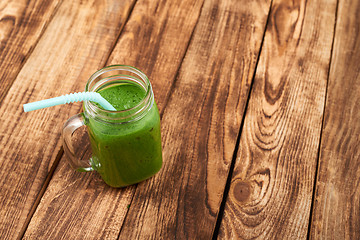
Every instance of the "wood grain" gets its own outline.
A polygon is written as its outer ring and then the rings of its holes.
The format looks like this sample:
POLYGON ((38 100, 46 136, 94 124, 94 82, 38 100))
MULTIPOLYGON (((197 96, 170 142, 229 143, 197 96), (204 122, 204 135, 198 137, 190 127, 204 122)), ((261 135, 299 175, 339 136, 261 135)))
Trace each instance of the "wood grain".
POLYGON ((229 192, 219 233, 219 239, 303 239, 307 237, 317 158, 326 90, 327 79, 335 20, 336 1, 327 1, 323 0, 311 1, 300 0, 296 1, 276 0, 272 4, 272 8, 256 73, 242 132, 229 192))
POLYGON ((198 20, 203 2, 203 0, 194 1, 192 0, 175 1, 155 0, 143 0, 137 2, 133 12, 121 35, 113 53, 108 60, 108 64, 114 64, 118 63, 129 64, 143 71, 148 77, 152 84, 155 96, 160 112, 163 112, 171 91, 177 73, 190 41, 191 36, 198 20))
POLYGON ((45 1, 37 0, 32 0, 28 1, 22 0, 13 1, 7 0, 2 0, 0 3, 0 86, 0 104, 8 91, 28 56, 32 51, 37 42, 57 8, 61 4, 61 0, 49 0, 45 1))
MULTIPOLYGON (((64 156, 60 162, 38 207, 28 227, 25 238, 30 239, 46 236, 53 239, 117 239, 119 233, 135 191, 136 186, 119 189, 111 189, 104 183, 96 173, 74 173, 66 161, 64 156)), ((157 102, 161 111, 163 110, 170 90, 187 48, 201 10, 202 1, 163 1, 137 1, 129 19, 120 36, 118 42, 106 64, 126 64, 134 66, 146 73, 152 82, 157 102)))
POLYGON ((270 1, 230 1, 210 0, 205 2, 188 51, 185 57, 169 101, 165 109, 162 120, 163 148, 164 165, 161 171, 154 177, 148 181, 138 184, 130 209, 120 233, 119 239, 210 239, 214 230, 221 201, 247 97, 265 27, 266 20, 270 5, 270 1))
POLYGON ((314 202, 311 230, 310 235, 311 239, 360 239, 360 126, 359 122, 360 116, 360 39, 359 32, 360 20, 359 16, 360 6, 360 1, 346 1, 340 0, 339 2, 333 51, 329 79, 324 124, 321 140, 321 146, 317 181, 314 202))
POLYGON ((57 96, 71 92, 83 90, 87 78, 97 69, 103 66, 126 18, 131 7, 132 1, 115 2, 111 1, 80 1, 66 0, 62 4, 18 75, 0 107, 0 143, 1 147, 0 156, 0 206, 0 233, 1 239, 13 239, 21 237, 31 213, 36 206, 36 200, 45 182, 50 169, 60 149, 60 133, 63 122, 80 109, 80 104, 69 106, 60 106, 28 113, 23 113, 22 104, 34 101, 57 96))

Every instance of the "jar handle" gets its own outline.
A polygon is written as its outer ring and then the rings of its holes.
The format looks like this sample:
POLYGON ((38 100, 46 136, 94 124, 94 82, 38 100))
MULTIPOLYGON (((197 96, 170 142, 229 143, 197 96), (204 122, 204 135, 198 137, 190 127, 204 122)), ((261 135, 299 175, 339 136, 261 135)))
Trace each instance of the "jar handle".
POLYGON ((81 127, 85 125, 86 125, 85 117, 83 113, 78 113, 80 114, 75 115, 67 120, 64 125, 62 131, 62 138, 64 151, 67 157, 69 163, 71 167, 78 171, 82 172, 86 172, 93 171, 94 169, 91 164, 91 159, 81 159, 81 157, 77 157, 75 152, 76 146, 79 146, 79 143, 73 140, 75 131, 76 131, 81 127))

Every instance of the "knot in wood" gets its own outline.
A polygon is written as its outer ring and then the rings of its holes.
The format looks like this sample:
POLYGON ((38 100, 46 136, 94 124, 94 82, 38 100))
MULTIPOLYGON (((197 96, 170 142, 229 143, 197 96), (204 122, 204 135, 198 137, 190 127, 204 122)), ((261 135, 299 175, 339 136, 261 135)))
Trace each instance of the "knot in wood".
POLYGON ((236 201, 240 203, 244 203, 245 202, 250 198, 251 192, 250 184, 248 182, 238 181, 233 184, 233 195, 236 201))

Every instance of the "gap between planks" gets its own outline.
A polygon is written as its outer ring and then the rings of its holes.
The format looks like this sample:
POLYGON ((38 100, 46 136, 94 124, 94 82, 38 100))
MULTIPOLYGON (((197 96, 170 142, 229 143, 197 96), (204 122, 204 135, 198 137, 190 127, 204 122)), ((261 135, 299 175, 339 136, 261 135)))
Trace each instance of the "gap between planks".
POLYGON ((313 212, 315 201, 316 190, 318 175, 319 170, 320 154, 321 151, 323 131, 325 119, 325 112, 328 94, 328 89, 330 74, 332 60, 333 54, 334 46, 336 31, 338 12, 339 0, 336 1, 334 29, 333 36, 333 38, 331 47, 329 63, 325 93, 324 105, 323 112, 321 127, 320 134, 318 149, 317 156, 316 167, 314 179, 312 198, 310 209, 309 220, 307 238, 308 240, 310 239, 310 235, 312 224, 313 216, 313 212))
MULTIPOLYGON (((165 97, 165 101, 164 106, 160 111, 160 121, 161 121, 166 108, 173 91, 174 91, 175 87, 179 74, 181 68, 187 52, 192 41, 195 30, 200 18, 202 10, 203 10, 204 2, 206 1, 204 1, 201 6, 200 8, 200 12, 197 19, 193 29, 190 35, 190 37, 179 65, 177 69, 174 77, 174 81, 172 81, 168 95, 165 97)), ((119 239, 123 228, 124 224, 122 224, 118 235, 117 239, 119 239)), ((124 222, 125 222, 128 215, 129 210, 128 209, 125 215, 123 223, 124 222)), ((130 207, 134 198, 135 194, 134 193, 129 204, 130 207)), ((136 183, 135 192, 138 185, 136 183)))
POLYGON ((244 124, 245 117, 248 109, 248 106, 252 90, 257 68, 262 50, 266 31, 271 13, 272 8, 273 0, 271 0, 267 18, 265 25, 263 34, 262 39, 260 45, 259 51, 255 66, 254 71, 249 89, 245 107, 244 112, 238 133, 235 147, 232 159, 229 170, 225 187, 221 204, 219 210, 215 226, 212 236, 213 240, 217 239, 218 237, 219 232, 227 199, 230 188, 233 173, 237 156, 238 150, 240 143, 240 139, 244 124))
MULTIPOLYGON (((190 37, 186 47, 180 63, 177 69, 174 77, 174 81, 172 81, 168 95, 165 97, 165 101, 164 106, 161 110, 160 115, 160 120, 162 120, 163 115, 173 91, 174 91, 175 87, 180 71, 181 68, 187 52, 192 41, 194 33, 198 23, 203 10, 204 2, 206 1, 203 1, 201 6, 199 14, 193 29, 190 35, 190 37)), ((120 237, 120 232, 119 235, 120 237)))
POLYGON ((50 22, 52 21, 58 10, 64 1, 61 1, 61 2, 57 4, 49 18, 47 22, 45 22, 45 24, 38 37, 35 41, 33 46, 30 48, 28 52, 25 56, 23 61, 22 61, 20 66, 18 70, 11 81, 11 83, 6 86, 5 93, 1 95, 0 93, 0 107, 2 104, 3 100, 7 95, 14 82, 17 78, 23 67, 26 63, 30 56, 42 37, 44 33, 47 29, 49 25, 50 22))
MULTIPOLYGON (((43 196, 47 189, 55 171, 59 164, 61 158, 63 157, 64 153, 63 147, 61 147, 56 156, 55 160, 52 165, 49 172, 39 193, 35 200, 34 204, 30 210, 22 229, 19 235, 21 240, 22 239, 36 210, 43 196)), ((124 28, 130 17, 135 5, 137 2, 137 0, 134 0, 132 4, 129 9, 128 15, 127 15, 123 25, 119 29, 116 39, 110 49, 109 53, 103 66, 104 68, 107 64, 110 56, 114 50, 117 43, 124 28)), ((42 36, 45 31, 46 31, 47 27, 52 20, 63 1, 57 6, 47 23, 33 47, 30 51, 15 77, 14 79, 16 79, 19 73, 29 57, 32 53, 42 36)), ((0 106, 2 101, 3 98, 0 101, 0 106)), ((13 85, 11 84, 9 88, 13 85)), ((4 97, 8 94, 6 94, 3 97, 4 97)))
POLYGON ((34 204, 31 208, 29 213, 22 228, 19 236, 22 239, 27 229, 32 217, 36 210, 45 192, 54 173, 62 157, 64 152, 63 148, 62 146, 57 154, 53 164, 52 165, 48 174, 40 191, 38 195, 35 200, 34 204))

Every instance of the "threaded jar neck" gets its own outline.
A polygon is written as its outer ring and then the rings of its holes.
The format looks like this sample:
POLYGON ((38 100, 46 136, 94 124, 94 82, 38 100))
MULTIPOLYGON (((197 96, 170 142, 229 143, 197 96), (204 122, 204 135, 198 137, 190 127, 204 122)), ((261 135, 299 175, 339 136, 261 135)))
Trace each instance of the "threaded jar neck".
POLYGON ((84 101, 84 107, 85 115, 99 121, 116 124, 120 124, 138 120, 145 116, 146 114, 151 108, 154 102, 154 98, 151 84, 146 75, 139 70, 133 67, 124 65, 113 65, 101 69, 94 73, 89 79, 84 90, 87 92, 97 92, 117 85, 126 84, 133 84, 144 89, 145 95, 136 106, 120 111, 111 111, 105 110, 90 101, 84 101))

